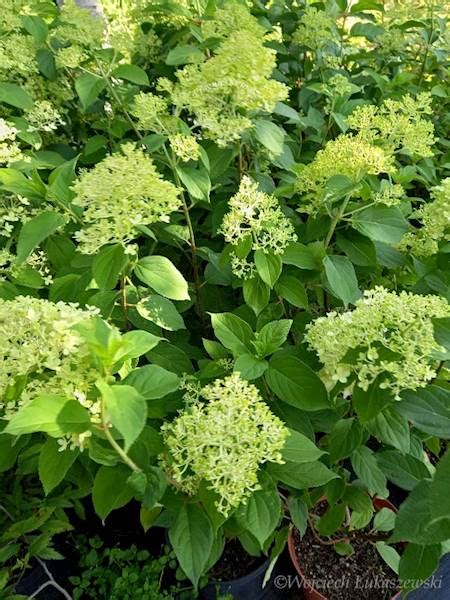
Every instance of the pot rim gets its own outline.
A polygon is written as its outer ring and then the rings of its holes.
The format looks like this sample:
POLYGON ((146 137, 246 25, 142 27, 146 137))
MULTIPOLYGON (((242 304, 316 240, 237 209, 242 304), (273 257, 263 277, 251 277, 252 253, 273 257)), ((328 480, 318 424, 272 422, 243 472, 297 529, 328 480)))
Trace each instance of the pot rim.
MULTIPOLYGON (((312 586, 301 568, 301 564, 295 548, 294 531, 296 528, 294 526, 290 528, 288 538, 288 549, 291 560, 294 567, 301 579, 302 580, 304 589, 316 595, 316 600, 330 600, 327 596, 322 595, 317 589, 312 586)), ((388 499, 380 498, 371 498, 375 509, 379 511, 383 508, 388 508, 396 512, 398 512, 397 508, 388 499)), ((392 596, 391 600, 397 600, 401 598, 401 589, 392 596)), ((326 499, 323 497, 316 502, 319 502, 326 499)))

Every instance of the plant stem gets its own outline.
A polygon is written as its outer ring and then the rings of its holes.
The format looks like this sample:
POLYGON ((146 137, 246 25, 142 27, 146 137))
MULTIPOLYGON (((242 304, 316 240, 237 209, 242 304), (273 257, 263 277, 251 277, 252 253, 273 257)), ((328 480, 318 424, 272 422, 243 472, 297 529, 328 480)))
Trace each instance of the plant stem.
POLYGON ((343 216, 348 203, 351 197, 347 195, 342 204, 331 223, 329 230, 325 239, 324 246, 326 250, 330 243, 337 225, 343 216))
POLYGON ((116 441, 109 430, 108 423, 107 424, 102 415, 103 425, 103 430, 107 439, 111 445, 120 457, 124 463, 128 465, 134 472, 142 472, 142 469, 135 464, 134 462, 126 453, 116 441))

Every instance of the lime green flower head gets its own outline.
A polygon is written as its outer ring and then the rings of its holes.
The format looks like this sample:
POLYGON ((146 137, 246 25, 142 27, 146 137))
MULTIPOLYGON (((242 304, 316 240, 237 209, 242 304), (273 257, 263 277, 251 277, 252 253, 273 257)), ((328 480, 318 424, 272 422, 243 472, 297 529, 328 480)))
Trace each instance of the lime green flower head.
POLYGON ((22 159, 22 153, 18 144, 16 141, 16 136, 18 131, 14 126, 0 117, 0 165, 4 166, 5 165, 9 166, 12 163, 22 159))
POLYGON ((186 162, 190 160, 198 160, 200 157, 200 146, 195 137, 182 134, 175 134, 169 137, 170 146, 175 154, 181 161, 186 162))
POLYGON ((332 177, 338 175, 343 175, 356 184, 368 175, 376 175, 382 173, 390 173, 394 171, 393 158, 381 148, 368 141, 357 136, 344 134, 326 143, 324 148, 318 151, 312 162, 304 166, 299 170, 296 185, 297 191, 303 195, 301 207, 302 212, 316 214, 323 210, 325 187, 328 180, 332 177))
POLYGON ((162 432, 167 451, 163 459, 163 464, 170 477, 187 493, 192 495, 196 493, 201 482, 205 481, 218 497, 216 505, 219 511, 226 516, 235 508, 246 501, 255 490, 259 489, 258 474, 261 465, 267 462, 282 463, 281 451, 289 434, 288 430, 279 418, 273 415, 262 399, 256 387, 240 378, 239 374, 235 373, 202 388, 200 394, 207 402, 198 402, 182 411, 175 420, 162 426, 162 432))
POLYGON ((309 47, 314 50, 320 50, 328 43, 334 41, 337 37, 335 26, 335 20, 325 12, 312 7, 307 7, 302 17, 298 28, 293 35, 293 40, 300 45, 309 47))
POLYGON ((416 256, 421 257, 426 257, 437 253, 439 249, 439 243, 442 242, 450 241, 450 178, 445 178, 440 185, 431 189, 431 201, 425 204, 413 213, 414 218, 418 220, 421 224, 421 228, 405 234, 400 242, 399 249, 405 251, 410 252, 416 256))
POLYGON ((126 245, 138 235, 137 227, 141 225, 150 225, 157 222, 169 222, 170 214, 180 207, 179 190, 171 183, 162 179, 161 175, 157 172, 151 158, 132 144, 125 144, 120 151, 107 157, 91 170, 83 172, 73 187, 76 196, 73 202, 84 208, 83 222, 87 225, 76 233, 82 252, 89 254, 95 253, 101 246, 111 243, 120 243, 126 245))
POLYGON ((389 389, 397 400, 402 390, 422 388, 436 376, 436 369, 439 363, 434 354, 442 349, 434 338, 433 318, 442 318, 450 316, 450 306, 444 298, 433 296, 425 296, 404 292, 397 294, 380 287, 365 292, 363 298, 357 301, 354 310, 341 313, 331 312, 327 316, 318 318, 307 328, 306 340, 324 365, 321 375, 331 388, 339 381, 345 383, 354 375, 357 385, 365 391, 377 377, 381 388, 389 389))
POLYGON ((74 45, 90 49, 101 48, 104 37, 104 33, 105 25, 102 18, 95 14, 89 9, 78 6, 75 0, 65 0, 61 7, 57 25, 54 35, 60 43, 74 45))
POLYGON ((77 305, 60 302, 56 303, 36 298, 20 296, 10 300, 0 300, 0 336, 2 340, 0 367, 0 411, 7 418, 12 416, 20 407, 36 396, 43 394, 59 394, 75 399, 82 398, 94 419, 98 412, 94 403, 85 399, 89 390, 98 376, 98 372, 91 369, 88 348, 73 327, 95 315, 97 309, 81 310, 77 305))
POLYGON ((202 127, 204 136, 215 140, 218 145, 224 146, 240 138, 244 132, 253 126, 252 117, 255 112, 273 112, 276 103, 287 97, 287 87, 271 78, 275 65, 275 51, 264 46, 261 39, 248 31, 238 30, 233 33, 222 43, 214 56, 205 62, 198 65, 188 65, 176 73, 178 81, 171 90, 172 101, 178 107, 185 108, 195 115, 196 123, 202 127))
POLYGON ((265 33, 264 28, 259 24, 257 20, 243 4, 234 0, 228 0, 223 7, 215 11, 213 19, 205 21, 202 26, 202 31, 205 38, 210 37, 224 39, 228 37, 237 30, 246 31, 258 38, 263 38, 265 33))
MULTIPOLYGON (((251 237, 251 250, 261 250, 266 253, 282 254, 288 245, 297 239, 293 224, 284 214, 276 198, 259 190, 258 184, 245 175, 240 182, 239 191, 228 201, 229 210, 224 217, 220 230, 227 242, 235 246, 251 237)), ((242 274, 242 266, 249 264, 238 260, 232 263, 234 274, 242 274)))
POLYGON ((359 107, 347 118, 347 123, 351 129, 358 130, 359 137, 381 145, 391 152, 402 152, 417 158, 433 156, 432 147, 435 141, 433 123, 425 117, 432 114, 431 101, 431 94, 424 92, 414 97, 408 94, 397 100, 388 99, 379 107, 368 105, 359 107))

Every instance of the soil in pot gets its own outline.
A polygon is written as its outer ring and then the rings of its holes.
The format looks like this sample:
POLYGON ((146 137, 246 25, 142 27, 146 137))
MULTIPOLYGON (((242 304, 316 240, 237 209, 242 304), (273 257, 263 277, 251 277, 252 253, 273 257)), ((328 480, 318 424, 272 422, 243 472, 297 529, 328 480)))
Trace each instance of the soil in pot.
MULTIPOLYGON (((295 551, 305 577, 309 584, 329 600, 360 600, 365 597, 371 600, 390 600, 395 594, 399 587, 397 576, 382 559, 374 545, 366 540, 352 541, 354 552, 351 556, 341 556, 337 554, 332 545, 321 544, 314 535, 309 527, 302 539, 297 529, 294 533, 294 543, 295 551)), ((318 506, 317 514, 324 511, 326 505, 318 506)))
POLYGON ((250 573, 256 569, 266 560, 265 557, 253 557, 247 554, 238 540, 231 539, 226 543, 223 554, 219 560, 208 573, 210 580, 217 582, 236 580, 250 573))

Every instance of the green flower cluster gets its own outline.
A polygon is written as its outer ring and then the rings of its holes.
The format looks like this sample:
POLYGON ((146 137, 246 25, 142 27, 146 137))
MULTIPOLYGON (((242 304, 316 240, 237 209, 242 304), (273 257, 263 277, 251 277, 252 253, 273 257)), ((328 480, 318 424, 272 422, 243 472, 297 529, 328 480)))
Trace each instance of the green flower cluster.
POLYGON ((316 214, 322 210, 325 198, 327 181, 332 177, 338 175, 343 175, 356 184, 368 175, 377 175, 381 173, 390 173, 394 171, 394 164, 392 156, 385 152, 383 148, 376 146, 369 140, 364 139, 358 135, 354 136, 347 134, 343 134, 328 142, 323 149, 319 150, 311 163, 304 165, 299 169, 296 184, 296 188, 299 193, 304 195, 301 200, 301 211, 310 214, 316 214))
POLYGON ((397 294, 379 286, 364 293, 364 297, 356 302, 356 309, 339 314, 332 311, 326 317, 320 317, 308 326, 305 338, 311 348, 315 350, 324 367, 322 374, 325 381, 332 387, 338 382, 346 383, 352 375, 356 375, 356 385, 366 390, 373 381, 378 378, 380 388, 390 390, 397 400, 402 390, 423 387, 435 376, 438 362, 432 355, 442 349, 435 340, 432 318, 450 317, 450 307, 445 299, 435 296, 423 296, 405 292, 397 294))
POLYGON ((16 141, 16 137, 18 130, 12 125, 0 117, 0 165, 4 165, 8 166, 12 163, 22 159, 22 154, 19 146, 16 141))
POLYGON ((293 224, 284 214, 276 198, 263 192, 258 189, 258 184, 249 177, 245 175, 240 182, 239 191, 228 201, 229 210, 224 217, 220 230, 227 242, 235 246, 242 242, 250 241, 249 250, 261 250, 266 253, 282 254, 289 243, 297 239, 293 224))
POLYGON ((59 394, 77 399, 90 410, 94 421, 98 416, 99 408, 94 401, 87 400, 88 393, 99 373, 91 367, 88 348, 73 327, 96 314, 96 309, 82 310, 76 305, 60 302, 56 303, 27 296, 19 296, 11 300, 0 300, 0 336, 2 340, 2 346, 0 366, 0 385, 1 411, 6 418, 10 417, 24 404, 36 396, 43 394, 59 394))
POLYGON ((347 123, 350 128, 357 130, 360 137, 368 142, 380 144, 390 153, 401 152, 419 158, 433 155, 431 148, 435 141, 433 123, 425 117, 432 114, 431 101, 431 95, 427 92, 423 92, 414 97, 408 94, 397 100, 388 99, 379 107, 372 105, 359 106, 348 118, 347 123))
POLYGON ((426 257, 437 253, 439 248, 439 241, 450 241, 450 178, 445 178, 440 185, 431 189, 431 201, 425 204, 413 214, 414 218, 421 222, 421 227, 413 232, 409 232, 404 235, 398 248, 404 251, 411 252, 415 255, 421 257, 426 257))
POLYGON ((161 429, 168 453, 163 458, 163 464, 170 477, 188 494, 195 494, 202 480, 219 496, 216 505, 218 510, 227 517, 234 508, 247 500, 254 491, 260 488, 258 481, 258 472, 261 465, 266 462, 282 463, 281 450, 289 434, 288 430, 279 418, 273 415, 268 407, 262 400, 256 387, 242 379, 235 373, 202 388, 201 395, 208 403, 195 403, 181 412, 173 422, 164 424, 161 429))
POLYGON ((200 146, 195 137, 182 134, 175 134, 169 137, 170 146, 175 154, 181 161, 186 162, 190 160, 198 160, 200 157, 200 146))
POLYGON ((131 144, 125 144, 118 153, 112 154, 96 165, 92 170, 83 172, 73 187, 76 196, 73 203, 84 208, 83 220, 87 226, 76 233, 76 237, 80 244, 80 248, 84 253, 93 254, 103 245, 111 243, 120 243, 126 245, 138 235, 137 227, 150 225, 157 222, 168 222, 171 213, 180 207, 179 190, 171 183, 164 180, 156 170, 152 160, 140 149, 131 144))
MULTIPOLYGON (((275 51, 264 46, 263 30, 258 26, 256 20, 249 15, 243 25, 247 28, 230 31, 213 56, 203 63, 187 65, 176 73, 178 81, 172 87, 170 91, 173 103, 180 108, 184 108, 195 115, 197 124, 202 127, 204 135, 216 141, 219 146, 224 146, 241 138, 242 134, 253 126, 252 115, 260 111, 272 112, 277 102, 285 99, 287 95, 286 86, 270 78, 275 67, 275 51), (247 24, 251 18, 256 23, 252 29, 247 24)), ((222 36, 229 30, 229 22, 220 23, 220 10, 215 22, 222 36)), ((214 23, 207 27, 213 32, 214 23)), ((239 6, 232 3, 232 7, 239 6)))
POLYGON ((299 26, 293 36, 293 41, 302 46, 305 46, 313 50, 320 50, 330 42, 334 41, 337 36, 335 32, 335 22, 333 18, 325 12, 312 7, 306 7, 305 11, 300 20, 299 26))

